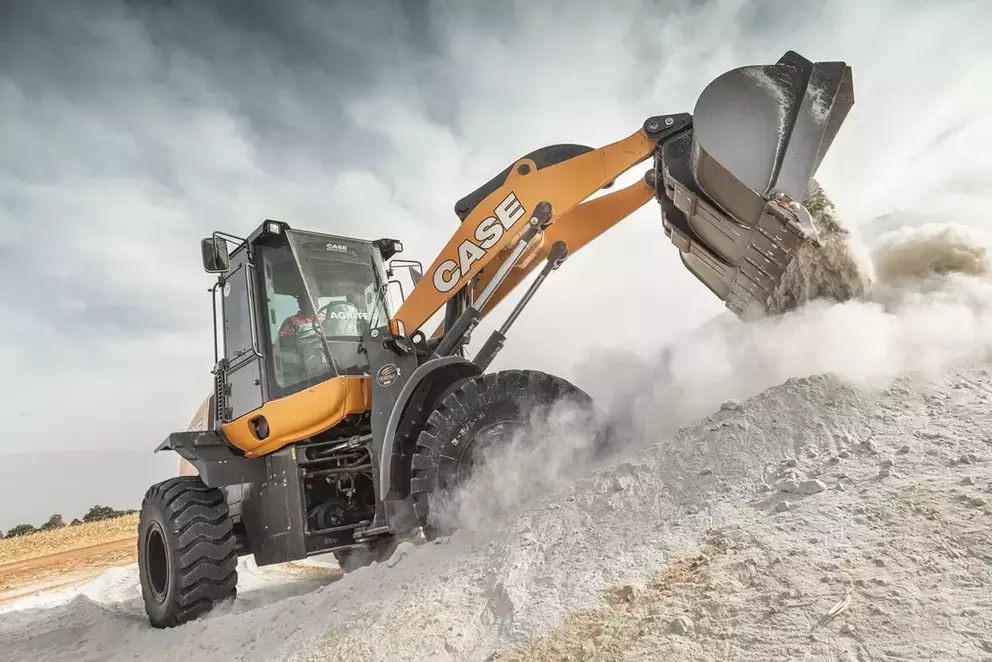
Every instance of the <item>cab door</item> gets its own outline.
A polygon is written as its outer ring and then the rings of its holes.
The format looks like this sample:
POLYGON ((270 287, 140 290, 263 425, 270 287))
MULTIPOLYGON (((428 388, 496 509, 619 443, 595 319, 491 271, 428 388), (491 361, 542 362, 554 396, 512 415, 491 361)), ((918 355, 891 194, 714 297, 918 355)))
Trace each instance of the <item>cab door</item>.
POLYGON ((231 256, 230 270, 221 286, 221 305, 223 324, 223 351, 227 366, 222 375, 218 375, 218 390, 223 389, 224 393, 218 393, 218 402, 225 403, 219 412, 221 421, 225 423, 239 418, 261 407, 264 401, 262 373, 262 354, 260 350, 255 321, 255 270, 250 258, 250 249, 245 247, 231 256))

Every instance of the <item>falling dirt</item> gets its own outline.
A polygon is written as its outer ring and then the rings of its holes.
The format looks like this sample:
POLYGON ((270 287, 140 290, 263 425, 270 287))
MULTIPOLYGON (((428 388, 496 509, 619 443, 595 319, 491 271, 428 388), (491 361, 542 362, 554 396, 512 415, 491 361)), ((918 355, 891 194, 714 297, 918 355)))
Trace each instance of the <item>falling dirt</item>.
POLYGON ((820 242, 819 246, 808 243, 801 244, 793 261, 789 264, 781 281, 770 297, 768 305, 770 314, 780 314, 817 299, 827 299, 840 302, 855 299, 864 299, 870 291, 871 283, 870 264, 858 252, 851 233, 838 222, 834 205, 817 181, 811 180, 803 203, 809 211, 820 242))

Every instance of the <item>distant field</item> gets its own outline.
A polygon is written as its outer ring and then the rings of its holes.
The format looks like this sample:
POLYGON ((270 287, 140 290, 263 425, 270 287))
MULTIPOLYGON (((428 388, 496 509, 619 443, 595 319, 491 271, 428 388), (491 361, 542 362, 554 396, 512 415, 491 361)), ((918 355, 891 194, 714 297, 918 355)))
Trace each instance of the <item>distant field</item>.
POLYGON ((22 596, 22 589, 67 573, 79 577, 89 576, 109 567, 130 563, 136 560, 136 537, 138 513, 100 521, 87 523, 0 540, 0 603, 22 596))

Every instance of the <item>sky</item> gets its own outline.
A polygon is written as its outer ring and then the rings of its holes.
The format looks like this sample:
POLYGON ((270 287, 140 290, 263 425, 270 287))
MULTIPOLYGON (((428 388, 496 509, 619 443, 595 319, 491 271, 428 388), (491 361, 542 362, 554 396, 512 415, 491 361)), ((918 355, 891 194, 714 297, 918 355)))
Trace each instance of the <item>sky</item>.
MULTIPOLYGON (((692 111, 695 98, 712 77, 739 65, 774 62, 789 48, 813 60, 844 60, 853 67, 856 103, 818 174, 847 226, 871 231, 896 213, 903 219, 953 214, 963 223, 983 223, 972 211, 992 199, 992 92, 987 84, 992 58, 987 32, 992 6, 980 1, 648 1, 521 0, 514 2, 260 2, 97 0, 0 4, 0 282, 0 358, 5 434, 0 437, 0 455, 108 450, 107 477, 132 470, 109 451, 150 452, 170 431, 185 428, 212 384, 211 277, 201 269, 198 240, 216 229, 244 235, 266 218, 342 235, 402 238, 406 257, 429 264, 457 226, 452 204, 528 151, 560 141, 599 146, 628 136, 650 115, 692 111)), ((572 376, 578 365, 619 350, 645 355, 724 310, 721 304, 681 266, 652 202, 557 270, 515 326, 496 367, 533 367, 572 376)), ((38 478, 17 472, 26 485, 38 478)))

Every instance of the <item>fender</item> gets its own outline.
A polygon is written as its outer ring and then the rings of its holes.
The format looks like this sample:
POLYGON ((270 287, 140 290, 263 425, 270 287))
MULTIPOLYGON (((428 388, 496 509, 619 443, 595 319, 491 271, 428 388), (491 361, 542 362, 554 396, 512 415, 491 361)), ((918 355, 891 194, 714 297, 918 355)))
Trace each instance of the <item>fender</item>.
POLYGON ((433 409, 432 405, 440 400, 444 393, 455 383, 482 374, 482 368, 461 356, 453 355, 430 360, 419 366, 411 375, 399 394, 390 414, 384 435, 379 472, 381 501, 403 498, 408 487, 401 484, 401 479, 404 475, 402 462, 393 463, 398 454, 402 457, 400 445, 407 435, 419 430, 433 409))
POLYGON ((193 431, 171 433, 155 450, 156 453, 163 450, 173 450, 194 466, 202 481, 209 487, 223 487, 266 480, 266 462, 264 458, 249 459, 236 454, 221 436, 217 432, 208 430, 191 430, 193 431))

